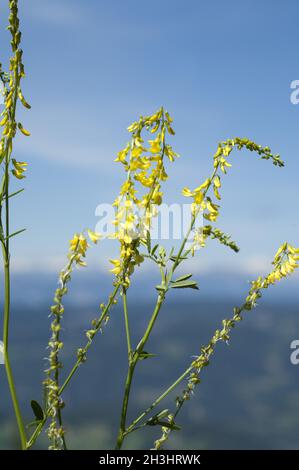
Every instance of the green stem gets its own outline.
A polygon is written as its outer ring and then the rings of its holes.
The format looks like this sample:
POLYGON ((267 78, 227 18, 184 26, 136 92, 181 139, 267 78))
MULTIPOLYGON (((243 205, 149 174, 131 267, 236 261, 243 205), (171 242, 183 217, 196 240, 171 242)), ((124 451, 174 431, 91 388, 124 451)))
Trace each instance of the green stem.
POLYGON ((122 291, 123 307, 124 315, 126 334, 127 343, 128 355, 128 361, 130 364, 132 357, 132 351, 130 334, 129 321, 128 311, 127 302, 126 289, 124 286, 122 291))
POLYGON ((134 431, 137 424, 144 418, 167 396, 187 377, 192 370, 192 367, 188 367, 178 379, 174 382, 156 399, 154 401, 147 409, 136 418, 126 430, 125 434, 127 435, 128 434, 134 431))
POLYGON ((146 330, 133 355, 131 362, 130 361, 126 379, 125 388, 122 406, 120 423, 116 446, 117 451, 121 449, 126 433, 126 423, 127 413, 132 382, 133 377, 136 366, 145 345, 150 335, 153 328, 161 307, 164 299, 164 294, 160 294, 155 308, 146 330))
POLYGON ((115 448, 116 450, 120 450, 122 446, 125 435, 126 423, 127 412, 132 381, 134 372, 137 362, 136 360, 133 360, 129 365, 126 381, 125 386, 124 396, 122 406, 120 424, 119 431, 117 439, 116 447, 115 448))
MULTIPOLYGON (((10 309, 10 266, 9 243, 9 200, 8 196, 9 186, 9 163, 10 155, 9 151, 10 145, 10 141, 8 141, 7 145, 5 167, 5 216, 6 220, 5 229, 6 240, 2 242, 2 246, 4 269, 4 315, 3 332, 4 354, 5 368, 9 386, 12 401, 17 422, 21 442, 21 446, 23 450, 26 448, 26 441, 27 441, 25 429, 17 396, 11 367, 9 354, 8 350, 9 346, 9 331, 10 309)), ((2 226, 2 220, 1 222, 1 228, 2 226)))

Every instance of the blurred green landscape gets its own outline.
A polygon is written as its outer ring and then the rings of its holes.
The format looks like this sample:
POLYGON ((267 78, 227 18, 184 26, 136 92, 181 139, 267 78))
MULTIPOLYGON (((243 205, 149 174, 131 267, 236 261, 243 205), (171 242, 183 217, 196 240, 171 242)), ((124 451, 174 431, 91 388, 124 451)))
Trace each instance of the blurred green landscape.
MULTIPOLYGON (((270 301, 270 295, 233 331, 230 346, 220 343, 210 365, 202 374, 202 382, 198 387, 192 400, 185 405, 177 421, 183 430, 172 434, 167 448, 191 449, 299 449, 299 367, 290 364, 290 342, 299 337, 299 323, 298 306, 295 302, 270 301)), ((126 347, 124 335, 124 326, 121 309, 117 305, 104 332, 96 340, 85 363, 63 396, 66 403, 64 418, 69 449, 100 449, 113 448, 117 431, 121 399, 121 391, 126 371, 126 347)), ((129 418, 133 418, 179 375, 208 340, 223 318, 228 317, 236 303, 236 298, 210 296, 212 301, 198 295, 194 301, 179 295, 169 299, 161 312, 157 329, 148 345, 147 350, 158 355, 140 363, 131 397, 129 418)), ((18 391, 27 421, 33 421, 30 399, 41 401, 41 383, 47 352, 45 348, 48 338, 48 303, 37 301, 30 306, 25 302, 22 308, 19 300, 13 308, 11 343, 12 358, 18 391)), ((86 307, 68 302, 66 306, 63 334, 65 340, 63 376, 74 362, 76 348, 85 343, 84 333, 88 328, 90 321, 96 316, 97 306, 95 302, 86 303, 86 307)), ((1 400, 0 405, 0 449, 11 449, 17 447, 17 438, 3 367, 0 371, 1 400)), ((134 303, 134 293, 129 298, 131 324, 135 327, 134 343, 136 344, 153 307, 145 288, 134 303)), ((126 444, 127 449, 150 448, 154 439, 160 436, 159 427, 150 427, 131 435, 126 444)), ((160 409, 173 407, 175 394, 162 404, 160 409)), ((46 448, 47 442, 44 438, 36 448, 46 448)))

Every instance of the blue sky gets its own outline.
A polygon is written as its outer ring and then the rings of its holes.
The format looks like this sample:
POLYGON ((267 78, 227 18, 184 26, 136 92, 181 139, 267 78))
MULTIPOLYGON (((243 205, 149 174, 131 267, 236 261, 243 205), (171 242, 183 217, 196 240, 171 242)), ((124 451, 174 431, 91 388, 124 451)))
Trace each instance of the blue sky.
MULTIPOLYGON (((17 271, 54 270, 63 262, 68 240, 73 233, 87 226, 94 227, 97 221, 94 212, 97 204, 114 200, 123 176, 120 166, 112 161, 128 139, 127 126, 141 114, 150 114, 163 104, 174 118, 175 136, 171 142, 181 157, 170 169, 170 178, 165 189, 167 202, 185 202, 180 194, 182 186, 196 186, 210 174, 211 158, 220 140, 237 136, 250 138, 263 145, 268 145, 288 163, 282 171, 248 153, 233 153, 233 169, 223 184, 222 214, 217 225, 232 235, 241 245, 242 251, 238 257, 213 243, 193 264, 194 269, 243 271, 251 275, 265 270, 279 244, 286 239, 299 246, 298 221, 298 179, 299 107, 290 103, 290 82, 299 78, 297 46, 299 39, 298 19, 299 5, 295 0, 281 1, 211 1, 171 0, 144 2, 133 0, 19 0, 22 22, 24 58, 27 74, 23 87, 26 98, 32 105, 32 111, 19 111, 22 122, 32 133, 31 138, 20 137, 16 145, 15 157, 29 161, 28 177, 25 182, 26 192, 13 203, 14 228, 27 227, 27 232, 14 242, 15 257, 14 266, 17 271)), ((106 241, 92 256, 92 266, 105 267, 107 258, 117 252, 111 241, 106 241)), ((1 30, 5 28, 6 2, 1 1, 1 30)), ((1 53, 4 58, 8 32, 1 32, 1 53)))

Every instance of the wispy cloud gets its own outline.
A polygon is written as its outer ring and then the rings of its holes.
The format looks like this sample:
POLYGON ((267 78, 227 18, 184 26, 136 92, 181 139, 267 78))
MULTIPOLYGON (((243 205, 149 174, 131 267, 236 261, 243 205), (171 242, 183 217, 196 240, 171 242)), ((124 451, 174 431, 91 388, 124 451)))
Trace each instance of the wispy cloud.
POLYGON ((69 27, 76 27, 82 23, 86 17, 87 10, 76 2, 75 9, 74 6, 74 2, 69 0, 68 1, 58 0, 26 0, 24 8, 23 14, 33 20, 52 26, 60 26, 64 28, 69 27))

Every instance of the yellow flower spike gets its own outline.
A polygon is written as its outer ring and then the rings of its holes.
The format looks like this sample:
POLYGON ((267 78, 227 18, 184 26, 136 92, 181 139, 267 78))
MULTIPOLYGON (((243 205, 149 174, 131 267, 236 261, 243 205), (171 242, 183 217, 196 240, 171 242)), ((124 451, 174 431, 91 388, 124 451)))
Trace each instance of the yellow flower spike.
POLYGON ((96 244, 101 238, 101 234, 99 233, 94 232, 89 229, 87 231, 89 237, 92 242, 96 244))
POLYGON ((18 127, 20 131, 21 131, 23 135, 28 136, 30 136, 31 135, 29 131, 24 128, 21 123, 18 123, 18 127))
POLYGON ((194 194, 195 193, 191 191, 188 187, 184 187, 182 191, 182 195, 185 197, 192 197, 194 194))

